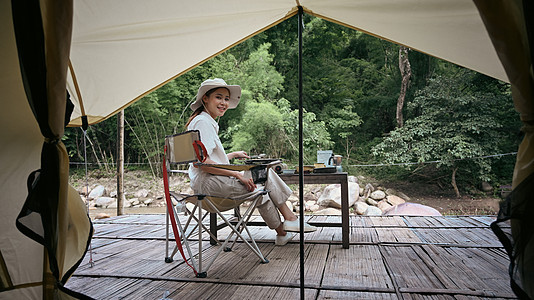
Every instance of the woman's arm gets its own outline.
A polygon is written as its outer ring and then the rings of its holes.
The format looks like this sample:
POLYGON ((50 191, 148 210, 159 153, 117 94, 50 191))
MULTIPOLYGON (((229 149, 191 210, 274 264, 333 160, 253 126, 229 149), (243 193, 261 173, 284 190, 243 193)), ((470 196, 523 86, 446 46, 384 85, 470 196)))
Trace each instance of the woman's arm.
POLYGON ((237 152, 228 153, 227 156, 229 160, 230 160, 234 158, 250 158, 245 151, 235 151, 237 152))

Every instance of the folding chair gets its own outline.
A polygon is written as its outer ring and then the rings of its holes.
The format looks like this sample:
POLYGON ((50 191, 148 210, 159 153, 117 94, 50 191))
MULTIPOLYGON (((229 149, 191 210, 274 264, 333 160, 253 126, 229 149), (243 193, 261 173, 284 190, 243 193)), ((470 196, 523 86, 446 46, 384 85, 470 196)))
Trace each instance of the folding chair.
MULTIPOLYGON (((196 276, 203 278, 207 276, 207 271, 222 251, 229 252, 239 239, 260 259, 261 263, 268 263, 268 260, 264 257, 246 225, 259 201, 268 191, 262 190, 257 190, 237 199, 224 199, 216 196, 196 194, 190 195, 169 191, 169 173, 178 172, 173 166, 183 164, 193 163, 198 166, 202 165, 206 158, 206 151, 200 140, 200 133, 197 129, 166 137, 163 170, 165 197, 167 206, 166 239, 166 262, 172 262, 175 255, 179 250, 185 262, 193 269, 196 276), (215 213, 231 231, 222 244, 207 226, 205 219, 210 214, 211 220, 215 220, 215 213), (208 232, 211 241, 221 246, 213 257, 207 263, 203 259, 203 232, 208 232), (169 219, 173 231, 176 244, 170 256, 169 254, 169 219), (193 234, 197 234, 198 255, 192 253, 193 234), (252 201, 244 213, 240 214, 239 205, 248 200, 252 201), (233 208, 235 218, 230 219, 222 213, 233 208), (187 208, 186 203, 195 204, 191 210, 187 208), (180 216, 181 212, 185 212, 185 216, 180 216), (177 204, 173 205, 173 198, 177 204)), ((244 170, 250 170, 254 181, 258 184, 266 181, 268 167, 272 164, 256 165, 210 165, 210 166, 239 171, 244 170)), ((218 225, 211 222, 210 227, 218 225)))

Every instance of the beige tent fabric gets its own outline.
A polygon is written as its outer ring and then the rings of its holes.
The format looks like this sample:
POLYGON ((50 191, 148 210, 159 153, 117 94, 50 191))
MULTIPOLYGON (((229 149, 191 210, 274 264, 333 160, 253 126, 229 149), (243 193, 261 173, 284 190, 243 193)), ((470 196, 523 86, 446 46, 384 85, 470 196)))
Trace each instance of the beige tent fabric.
MULTIPOLYGON (((516 109, 519 113, 524 124, 523 130, 525 134, 524 138, 518 150, 513 179, 513 188, 515 189, 530 175, 534 172, 534 82, 533 63, 531 59, 533 50, 529 44, 534 42, 528 40, 522 2, 521 0, 509 0, 493 1, 475 0, 483 18, 494 45, 505 68, 512 85, 512 92, 516 109)), ((532 201, 532 195, 512 197, 511 223, 513 239, 520 245, 516 251, 525 255, 519 255, 516 261, 522 287, 530 298, 534 298, 534 239, 532 235, 532 228, 524 228, 532 224, 524 222, 531 216, 521 214, 521 210, 516 212, 515 207, 529 207, 522 201, 532 201)))
MULTIPOLYGON (((139 0, 99 1, 75 1, 74 30, 70 57, 81 95, 77 95, 73 78, 69 78, 68 89, 74 101, 78 103, 81 98, 90 123, 96 122, 108 117, 142 96, 215 55, 257 33, 265 28, 282 21, 295 5, 293 1, 282 0, 258 1, 186 1, 162 0, 155 3, 139 0)), ((81 110, 78 104, 72 117, 74 125, 81 125, 81 110)))
MULTIPOLYGON (((43 143, 58 139, 63 135, 65 114, 66 90, 66 75, 71 33, 70 27, 64 25, 71 23, 72 9, 68 2, 41 1, 41 12, 48 17, 43 17, 43 25, 45 32, 45 46, 46 50, 48 114, 49 125, 53 133, 48 139, 44 138, 28 102, 22 82, 13 26, 11 1, 0 1, 2 46, 0 52, 4 73, 0 81, 3 108, 0 112, 0 122, 1 126, 0 161, 1 168, 0 179, 2 194, 0 216, 0 227, 2 231, 0 238, 0 250, 6 264, 8 281, 10 285, 0 295, 1 299, 33 299, 58 297, 65 300, 71 297, 57 290, 50 272, 45 266, 48 259, 43 246, 24 235, 16 227, 15 222, 28 194, 26 183, 29 173, 41 167, 41 155, 43 143)), ((68 186, 68 158, 65 148, 61 142, 54 143, 61 160, 59 167, 61 172, 57 233, 58 238, 56 259, 58 260, 60 278, 82 258, 86 248, 90 229, 90 225, 85 206, 76 191, 68 186)), ((35 213, 23 219, 24 224, 39 235, 43 235, 43 227, 35 213)))
POLYGON ((2 231, 0 238, 0 250, 6 262, 10 278, 15 287, 27 284, 28 287, 1 293, 0 298, 11 299, 40 299, 42 290, 43 247, 19 232, 15 225, 15 219, 20 211, 27 193, 26 180, 29 173, 40 166, 40 155, 43 139, 27 101, 22 83, 14 36, 10 1, 0 1, 0 35, 3 43, 0 49, 0 58, 2 58, 2 67, 4 71, 0 81, 0 88, 2 92, 2 103, 3 109, 0 109, 0 154, 0 188, 1 192, 0 204, 2 208, 0 212, 0 227, 2 231))
POLYGON ((161 0, 155 3, 138 0, 97 1, 79 0, 74 3, 74 19, 71 57, 72 68, 69 73, 68 89, 76 105, 70 126, 81 126, 82 106, 90 124, 102 121, 163 84, 242 41, 296 14, 298 1, 304 8, 305 12, 405 45, 505 81, 506 76, 472 0, 428 0, 424 1, 408 0, 403 1, 389 0, 302 0, 255 0, 197 1, 189 2, 169 0, 161 0))
POLYGON ((334 22, 342 24, 373 35, 408 47, 477 71, 504 81, 508 81, 506 75, 500 63, 476 8, 472 1, 454 0, 449 1, 433 0, 405 0, 401 1, 393 0, 368 1, 348 0, 325 1, 319 0, 302 0, 301 4, 307 12, 334 22))

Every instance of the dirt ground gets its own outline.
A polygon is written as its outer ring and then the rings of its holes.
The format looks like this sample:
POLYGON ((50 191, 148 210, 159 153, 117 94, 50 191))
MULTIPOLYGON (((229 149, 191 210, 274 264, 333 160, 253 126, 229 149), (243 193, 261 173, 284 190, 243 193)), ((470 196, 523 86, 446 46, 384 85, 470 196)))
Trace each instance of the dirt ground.
POLYGON ((462 195, 461 198, 457 198, 452 189, 443 189, 434 184, 410 183, 396 182, 394 183, 388 183, 390 187, 402 192, 410 197, 410 202, 423 204, 435 208, 443 215, 496 215, 499 210, 500 197, 491 192, 487 193, 479 192, 476 196, 462 195))
MULTIPOLYGON (((373 184, 387 188, 391 188, 403 193, 411 199, 407 202, 418 203, 432 207, 436 209, 443 215, 497 215, 499 208, 499 203, 501 200, 497 193, 488 193, 478 192, 476 196, 470 196, 464 195, 457 199, 452 189, 441 188, 437 185, 433 184, 402 182, 382 182, 373 184)), ((153 198, 157 202, 163 201, 163 185, 161 179, 153 179, 151 175, 147 172, 137 171, 129 171, 125 173, 125 190, 127 198, 131 198, 136 191, 141 189, 145 189, 149 191, 148 197, 153 198)), ((113 174, 104 174, 98 172, 91 172, 88 179, 88 185, 91 190, 97 185, 103 185, 109 193, 116 190, 116 179, 113 174)), ((124 208, 124 214, 147 213, 164 213, 166 209, 162 206, 154 206, 135 208, 124 208)), ((85 177, 71 176, 71 183, 79 192, 87 185, 85 177)), ((116 215, 116 209, 91 208, 89 212, 92 217, 100 213, 105 213, 112 216, 116 215)), ((187 184, 183 178, 182 181, 178 180, 176 184, 187 184)))

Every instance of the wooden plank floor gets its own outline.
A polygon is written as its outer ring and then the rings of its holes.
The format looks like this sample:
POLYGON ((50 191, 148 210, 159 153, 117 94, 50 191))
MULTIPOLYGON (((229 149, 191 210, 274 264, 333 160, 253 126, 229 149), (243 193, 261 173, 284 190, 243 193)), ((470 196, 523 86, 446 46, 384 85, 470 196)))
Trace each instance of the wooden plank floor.
MULTIPOLYGON (((509 260, 500 243, 489 228, 494 216, 404 217, 400 216, 380 217, 351 216, 350 249, 343 249, 341 245, 341 227, 320 227, 316 232, 305 235, 305 299, 516 299, 509 285, 508 268, 509 260)), ((258 226, 250 228, 262 251, 271 262, 264 264, 242 244, 237 244, 232 252, 222 252, 209 269, 207 278, 197 278, 178 254, 171 263, 165 263, 165 214, 148 215, 126 215, 94 222, 95 234, 91 244, 92 249, 68 282, 67 287, 97 299, 246 299, 296 299, 300 298, 299 237, 284 247, 273 246, 274 231, 258 226)), ((340 222, 340 216, 314 216, 308 221, 316 223, 340 222)), ((207 239, 203 244, 203 256, 208 257, 214 254, 220 246, 211 246, 207 239)), ((229 231, 223 228, 219 233, 219 238, 229 231)))

